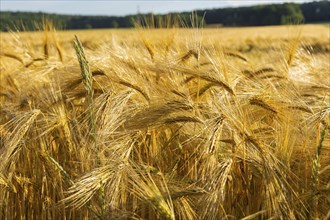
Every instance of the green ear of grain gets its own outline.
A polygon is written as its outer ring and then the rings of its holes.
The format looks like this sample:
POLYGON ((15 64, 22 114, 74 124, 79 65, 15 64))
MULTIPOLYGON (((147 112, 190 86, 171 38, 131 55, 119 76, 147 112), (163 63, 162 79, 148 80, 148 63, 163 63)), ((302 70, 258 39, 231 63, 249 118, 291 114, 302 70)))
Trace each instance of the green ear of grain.
POLYGON ((92 80, 92 76, 88 62, 86 58, 84 50, 80 41, 78 37, 76 36, 75 35, 74 46, 79 63, 80 64, 81 74, 86 92, 86 98, 89 105, 91 105, 93 101, 93 95, 92 80))
POLYGON ((93 88, 93 78, 92 73, 89 66, 82 44, 77 36, 75 36, 74 45, 74 46, 76 53, 80 66, 82 79, 86 93, 86 100, 87 106, 89 113, 89 119, 91 131, 92 138, 95 145, 96 145, 96 124, 94 111, 93 106, 93 97, 94 93, 93 88))

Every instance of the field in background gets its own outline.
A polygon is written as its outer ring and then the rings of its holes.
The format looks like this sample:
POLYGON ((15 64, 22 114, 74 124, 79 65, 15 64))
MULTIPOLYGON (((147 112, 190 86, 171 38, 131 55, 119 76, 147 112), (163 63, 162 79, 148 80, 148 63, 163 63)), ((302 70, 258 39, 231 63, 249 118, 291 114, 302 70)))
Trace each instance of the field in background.
POLYGON ((279 26, 270 27, 203 29, 105 30, 55 32, 50 24, 45 24, 43 32, 1 33, 0 46, 0 219, 242 219, 328 219, 330 203, 330 105, 330 35, 329 28, 323 25, 279 26))

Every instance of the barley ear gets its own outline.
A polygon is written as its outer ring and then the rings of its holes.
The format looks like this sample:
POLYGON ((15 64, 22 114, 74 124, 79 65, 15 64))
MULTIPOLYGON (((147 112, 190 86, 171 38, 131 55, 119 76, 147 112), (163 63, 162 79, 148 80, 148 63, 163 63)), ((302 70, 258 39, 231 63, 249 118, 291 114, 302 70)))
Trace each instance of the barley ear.
POLYGON ((93 97, 92 80, 92 76, 88 62, 86 58, 84 50, 80 41, 78 37, 76 36, 75 35, 74 46, 76 53, 80 66, 81 70, 81 74, 86 92, 87 94, 87 100, 88 104, 92 104, 93 97))
POLYGON ((94 93, 93 88, 93 77, 87 60, 85 54, 84 50, 80 41, 78 37, 76 36, 75 35, 74 46, 78 60, 80 65, 82 80, 85 88, 86 94, 86 101, 88 108, 90 125, 92 137, 95 144, 96 136, 96 124, 94 111, 93 106, 93 97, 94 93))

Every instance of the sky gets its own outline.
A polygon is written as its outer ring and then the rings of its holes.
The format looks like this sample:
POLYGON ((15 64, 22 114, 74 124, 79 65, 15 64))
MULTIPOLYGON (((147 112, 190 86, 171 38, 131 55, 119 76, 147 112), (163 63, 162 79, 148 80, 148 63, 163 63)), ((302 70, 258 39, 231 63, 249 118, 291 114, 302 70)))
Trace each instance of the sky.
POLYGON ((273 3, 294 2, 299 3, 313 1, 311 0, 204 0, 206 1, 196 0, 191 1, 185 0, 178 1, 176 0, 146 0, 142 1, 138 0, 123 0, 119 1, 107 0, 41 0, 37 1, 33 0, 0 0, 0 11, 28 11, 37 12, 39 11, 51 13, 79 15, 98 15, 121 16, 140 13, 147 13, 151 12, 156 14, 161 13, 189 11, 200 9, 207 9, 229 7, 235 7, 252 5, 273 3))

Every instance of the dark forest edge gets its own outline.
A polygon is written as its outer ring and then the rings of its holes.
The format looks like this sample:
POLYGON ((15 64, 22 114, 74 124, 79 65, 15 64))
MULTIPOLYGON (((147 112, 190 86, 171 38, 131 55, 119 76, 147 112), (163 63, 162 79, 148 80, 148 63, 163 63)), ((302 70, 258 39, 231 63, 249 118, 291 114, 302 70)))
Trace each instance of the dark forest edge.
POLYGON ((282 25, 296 23, 321 23, 330 21, 330 2, 326 0, 299 4, 295 3, 272 4, 233 8, 225 8, 206 10, 201 10, 195 11, 194 22, 191 22, 191 18, 192 12, 173 13, 158 15, 144 14, 124 16, 119 17, 113 16, 89 16, 67 15, 52 14, 39 12, 19 12, 1 11, 0 16, 0 31, 18 30, 19 31, 30 31, 39 29, 37 24, 41 24, 44 19, 51 20, 57 29, 81 29, 104 28, 130 28, 139 25, 146 26, 146 24, 156 27, 167 27, 168 24, 182 26, 183 23, 186 27, 197 26, 203 19, 203 24, 210 27, 224 26, 228 27, 245 26, 253 26, 282 25))

